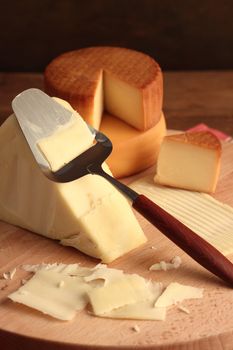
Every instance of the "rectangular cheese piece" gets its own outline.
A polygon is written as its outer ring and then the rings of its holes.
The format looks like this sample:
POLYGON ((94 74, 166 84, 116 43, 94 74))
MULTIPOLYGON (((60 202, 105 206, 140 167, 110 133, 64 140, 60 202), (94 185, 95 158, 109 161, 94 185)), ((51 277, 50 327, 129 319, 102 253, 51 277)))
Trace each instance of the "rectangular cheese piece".
POLYGON ((155 307, 166 307, 171 306, 180 302, 187 299, 198 299, 203 297, 203 289, 190 286, 184 285, 175 282, 171 283, 170 283, 163 293, 158 298, 155 303, 155 307))
POLYGON ((214 246, 225 255, 229 255, 233 253, 233 237, 232 233, 233 221, 233 208, 226 204, 220 202, 207 194, 196 192, 172 188, 156 185, 153 180, 153 176, 149 175, 136 181, 130 185, 131 188, 140 193, 145 195, 192 230, 214 246))
MULTIPOLYGON (((146 294, 142 295, 139 301, 115 308, 103 314, 99 314, 98 316, 110 318, 128 319, 149 320, 165 320, 166 316, 166 308, 160 307, 154 307, 155 302, 162 293, 162 284, 155 282, 147 281, 147 284, 143 286, 145 287, 144 292, 146 294), (150 291, 150 293, 147 292, 150 291)), ((125 290, 123 288, 120 294, 124 294, 125 290)))
POLYGON ((166 136, 163 140, 157 162, 157 171, 154 180, 157 183, 174 187, 197 191, 211 193, 215 192, 220 170, 221 148, 220 142, 215 135, 207 131, 202 132, 193 132, 166 136))
POLYGON ((154 302, 152 301, 141 301, 143 302, 138 302, 133 304, 129 304, 110 311, 104 314, 98 316, 100 316, 108 318, 127 319, 149 320, 165 321, 166 317, 166 308, 164 307, 154 307, 154 302))
POLYGON ((10 223, 59 241, 65 245, 70 245, 85 253, 100 259, 105 262, 109 262, 146 242, 146 238, 132 211, 131 207, 126 198, 102 177, 94 175, 88 175, 74 181, 66 183, 55 183, 46 178, 40 170, 31 153, 14 115, 11 115, 0 128, 0 219, 10 223))
POLYGON ((146 283, 146 281, 141 277, 135 274, 136 275, 126 275, 113 281, 102 287, 91 290, 88 294, 93 310, 94 314, 99 315, 107 313, 112 310, 118 308, 122 306, 137 303, 135 302, 151 299, 152 294, 146 283))
POLYGON ((92 146, 94 139, 94 134, 91 133, 87 125, 78 113, 74 111, 71 121, 63 126, 59 126, 57 130, 51 135, 38 141, 37 146, 45 158, 48 162, 52 171, 55 172, 92 146))
POLYGON ((9 295, 10 299, 36 309, 53 317, 63 320, 71 320, 75 315, 77 310, 83 310, 88 301, 87 297, 87 293, 91 288, 87 283, 83 282, 82 278, 78 277, 73 277, 54 271, 42 270, 37 272, 30 280, 15 292, 9 295))

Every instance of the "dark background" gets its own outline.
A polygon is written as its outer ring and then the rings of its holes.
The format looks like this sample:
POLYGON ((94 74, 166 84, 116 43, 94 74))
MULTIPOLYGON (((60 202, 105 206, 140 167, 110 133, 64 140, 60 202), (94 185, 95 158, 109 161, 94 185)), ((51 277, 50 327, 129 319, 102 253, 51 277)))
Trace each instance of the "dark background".
POLYGON ((11 71, 43 71, 48 62, 62 52, 89 46, 100 45, 107 45, 127 47, 142 51, 151 55, 158 61, 164 70, 172 70, 229 69, 233 68, 233 1, 197 0, 76 0, 32 0, 4 1, 0 0, 0 71, 4 72, 11 71))

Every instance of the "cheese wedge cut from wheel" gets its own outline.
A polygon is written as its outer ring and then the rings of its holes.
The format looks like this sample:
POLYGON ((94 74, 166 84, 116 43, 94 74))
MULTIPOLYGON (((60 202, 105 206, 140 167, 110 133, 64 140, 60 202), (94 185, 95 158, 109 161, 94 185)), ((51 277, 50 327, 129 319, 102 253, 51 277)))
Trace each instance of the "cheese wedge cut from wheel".
POLYGON ((129 176, 146 169, 156 163, 161 143, 166 133, 166 126, 164 114, 162 112, 158 122, 155 126, 148 130, 144 131, 140 131, 125 123, 119 119, 105 113, 103 116, 102 122, 100 127, 100 131, 107 135, 112 142, 113 146, 113 151, 107 159, 106 161, 114 176, 118 178, 129 176))
POLYGON ((66 100, 71 104, 74 109, 78 111, 87 122, 98 129, 100 124, 103 110, 105 109, 111 114, 121 119, 127 123, 140 130, 146 130, 156 125, 160 118, 162 108, 163 86, 161 70, 157 62, 147 55, 136 51, 123 48, 109 47, 91 47, 65 53, 57 57, 47 66, 44 76, 45 91, 52 96, 56 96, 66 100))
POLYGON ((59 240, 62 244, 72 246, 87 254, 100 259, 105 262, 109 262, 146 242, 146 238, 137 221, 126 198, 122 195, 109 183, 102 177, 94 175, 88 175, 68 183, 55 183, 46 178, 40 170, 27 144, 15 117, 11 115, 0 128, 0 219, 53 239, 59 240))
POLYGON ((154 179, 156 183, 170 186, 202 192, 212 193, 215 191, 220 171, 221 149, 221 144, 217 137, 208 131, 202 132, 192 132, 167 136, 163 140, 158 158, 157 167, 157 172, 154 179))

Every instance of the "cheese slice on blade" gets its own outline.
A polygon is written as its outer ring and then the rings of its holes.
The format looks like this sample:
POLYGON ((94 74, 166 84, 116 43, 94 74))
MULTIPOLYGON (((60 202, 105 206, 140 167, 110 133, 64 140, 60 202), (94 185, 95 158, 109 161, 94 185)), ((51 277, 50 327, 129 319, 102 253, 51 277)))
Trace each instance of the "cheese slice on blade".
POLYGON ((71 104, 74 109, 78 111, 87 122, 96 128, 99 128, 103 110, 105 109, 111 114, 121 119, 130 125, 140 130, 146 130, 156 125, 160 118, 162 108, 163 88, 162 75, 161 70, 157 62, 147 55, 133 50, 123 48, 111 47, 91 47, 65 53, 57 57, 47 66, 44 76, 45 91, 52 96, 56 96, 66 100, 71 104))
POLYGON ((221 150, 221 144, 217 137, 208 131, 202 132, 192 132, 167 136, 163 140, 158 158, 157 167, 157 171, 154 179, 156 183, 169 186, 203 192, 211 193, 215 192, 220 170, 221 150))
POLYGON ((59 126, 58 130, 50 136, 43 138, 38 141, 37 146, 50 165, 51 170, 55 172, 79 155, 85 151, 93 145, 94 138, 94 134, 90 133, 88 126, 77 112, 73 111, 72 120, 67 124, 63 126, 59 126))
POLYGON ((162 111, 158 124, 146 131, 140 131, 125 123, 119 119, 108 114, 104 113, 100 128, 100 130, 109 137, 113 145, 113 151, 107 159, 106 161, 114 176, 118 178, 129 176, 146 169, 156 163, 162 141, 166 133, 166 124, 164 115, 162 111))
POLYGON ((59 240, 63 245, 70 245, 89 255, 100 259, 105 262, 109 262, 146 242, 146 238, 132 211, 127 199, 102 177, 94 175, 87 175, 74 181, 66 183, 55 183, 46 178, 36 163, 14 115, 11 115, 0 128, 0 219, 53 239, 59 240))

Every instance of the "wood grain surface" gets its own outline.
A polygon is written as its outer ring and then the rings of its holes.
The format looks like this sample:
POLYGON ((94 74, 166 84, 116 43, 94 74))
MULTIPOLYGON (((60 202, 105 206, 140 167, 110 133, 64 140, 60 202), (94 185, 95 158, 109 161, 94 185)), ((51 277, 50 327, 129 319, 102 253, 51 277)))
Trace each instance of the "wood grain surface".
MULTIPOLYGON (((233 350, 233 290, 216 277, 204 269, 183 252, 138 214, 137 216, 148 238, 148 243, 111 263, 111 267, 119 268, 131 273, 136 272, 147 278, 157 281, 161 281, 166 285, 173 280, 178 282, 204 288, 204 299, 191 300, 181 303, 190 310, 190 314, 186 314, 176 307, 169 308, 166 321, 150 321, 114 320, 94 317, 85 312, 79 312, 74 320, 69 322, 64 322, 53 319, 25 306, 14 303, 7 298, 8 294, 20 286, 21 278, 27 278, 28 274, 19 267, 23 264, 32 264, 45 262, 81 263, 91 267, 98 261, 88 257, 72 248, 61 246, 56 242, 2 222, 0 224, 0 274, 17 267, 16 274, 12 280, 0 279, 0 343, 2 349, 37 349, 46 348, 46 350, 64 349, 107 350, 111 349, 182 350, 233 350), (169 261, 175 255, 181 256, 183 263, 179 269, 167 272, 163 271, 149 271, 148 269, 152 264, 161 260, 169 261), (132 329, 137 324, 141 331, 137 333, 132 329), (155 245, 156 250, 150 248, 155 245)), ((219 183, 214 197, 233 206, 233 144, 224 144, 223 161, 219 183)))

